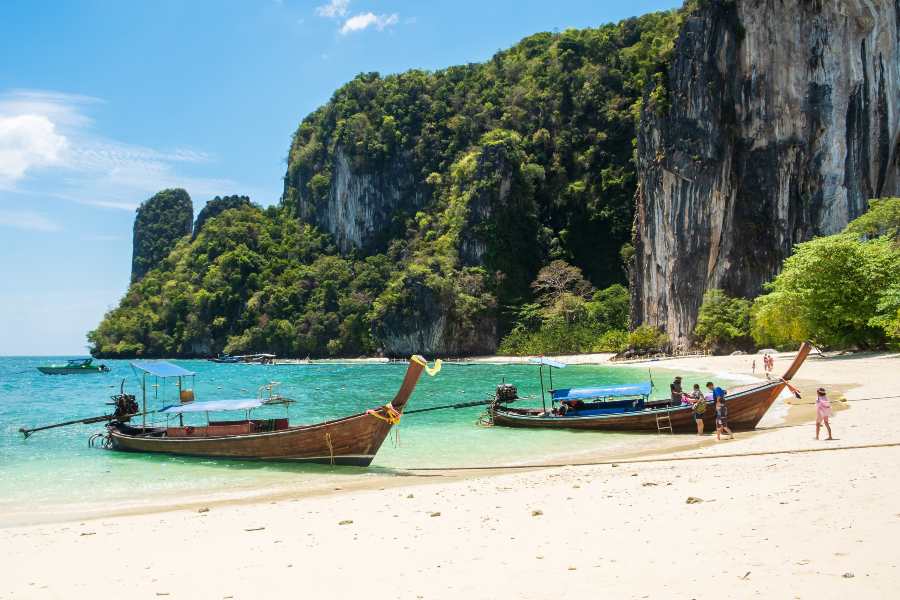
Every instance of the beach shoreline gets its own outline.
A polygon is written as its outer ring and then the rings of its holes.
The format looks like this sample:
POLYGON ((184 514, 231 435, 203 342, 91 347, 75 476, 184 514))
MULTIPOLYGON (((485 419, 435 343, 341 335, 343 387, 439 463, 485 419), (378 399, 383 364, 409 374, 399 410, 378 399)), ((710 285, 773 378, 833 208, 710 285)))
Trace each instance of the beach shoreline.
MULTIPOLYGON (((785 576, 796 596, 841 597, 849 593, 885 598, 900 581, 894 538, 900 531, 900 516, 893 500, 893 483, 900 474, 900 433, 893 424, 900 415, 900 398, 881 398, 900 394, 900 354, 862 354, 831 358, 810 356, 796 380, 804 400, 788 402, 783 418, 765 418, 758 430, 718 444, 714 437, 674 436, 675 446, 612 456, 570 456, 553 464, 479 469, 415 469, 314 490, 285 489, 253 497, 196 497, 190 501, 28 525, 10 524, 0 529, 0 558, 16 576, 1 587, 0 598, 62 598, 111 590, 119 574, 104 578, 104 565, 115 564, 121 552, 124 566, 154 575, 134 582, 136 597, 253 598, 276 592, 283 577, 303 577, 309 592, 344 597, 375 590, 378 598, 510 597, 551 598, 563 589, 571 593, 610 593, 618 597, 665 596, 716 597, 720 594, 697 573, 665 569, 661 556, 696 556, 718 561, 722 581, 738 591, 731 597, 785 596, 785 576), (836 410, 835 441, 814 441, 810 392, 822 384, 831 390, 836 410), (378 560, 365 559, 386 552, 412 567, 398 579, 378 560), (470 577, 488 566, 504 570, 503 581, 470 577), (55 559, 68 563, 51 577, 39 565, 55 559), (854 506, 853 512, 822 510, 822 506, 854 506), (699 519, 690 515, 706 511, 717 515, 699 519), (331 586, 336 579, 343 581, 339 594, 331 586), (253 556, 228 550, 252 548, 253 556), (688 496, 701 499, 696 505, 686 504, 688 496), (637 553, 644 561, 622 560, 637 553), (646 578, 648 567, 658 577, 646 578)), ((674 358, 659 370, 750 376, 752 356, 674 358)), ((777 356, 776 373, 787 366, 791 353, 777 356)))

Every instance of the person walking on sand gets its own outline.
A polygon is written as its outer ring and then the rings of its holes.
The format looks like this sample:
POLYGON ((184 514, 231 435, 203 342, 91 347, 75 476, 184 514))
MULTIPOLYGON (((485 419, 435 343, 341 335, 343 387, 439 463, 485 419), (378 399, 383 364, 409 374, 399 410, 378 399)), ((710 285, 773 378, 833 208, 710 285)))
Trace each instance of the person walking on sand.
POLYGON ((756 361, 754 358, 752 361, 752 373, 755 377, 756 361))
POLYGON ((817 389, 816 410, 816 440, 818 440, 823 422, 828 432, 827 440, 833 440, 832 431, 830 425, 830 418, 832 415, 831 403, 827 396, 824 388, 817 389))
POLYGON ((729 434, 729 439, 734 439, 733 433, 729 428, 727 422, 728 410, 724 400, 724 395, 716 397, 715 409, 716 413, 716 439, 720 441, 722 432, 729 434))

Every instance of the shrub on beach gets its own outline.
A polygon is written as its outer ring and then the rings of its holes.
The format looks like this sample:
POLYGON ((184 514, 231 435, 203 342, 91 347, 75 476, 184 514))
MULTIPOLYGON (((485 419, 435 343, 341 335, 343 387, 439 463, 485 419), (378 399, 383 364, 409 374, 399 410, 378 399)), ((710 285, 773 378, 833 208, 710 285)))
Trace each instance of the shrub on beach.
POLYGON ((900 248, 897 244, 897 230, 900 212, 900 199, 892 198, 872 203, 873 211, 852 222, 844 233, 815 239, 795 246, 794 254, 785 261, 782 272, 767 286, 768 293, 757 298, 752 307, 751 320, 752 335, 759 345, 791 346, 806 338, 824 348, 853 348, 870 349, 900 342, 900 248))
POLYGON ((706 292, 699 312, 697 324, 694 333, 697 342, 706 349, 718 353, 726 353, 736 349, 746 350, 754 343, 750 333, 750 313, 751 303, 748 299, 730 297, 721 290, 717 289, 711 289, 706 292))
POLYGON ((648 325, 641 325, 628 334, 628 347, 640 353, 644 353, 662 350, 670 343, 666 334, 658 328, 648 325))

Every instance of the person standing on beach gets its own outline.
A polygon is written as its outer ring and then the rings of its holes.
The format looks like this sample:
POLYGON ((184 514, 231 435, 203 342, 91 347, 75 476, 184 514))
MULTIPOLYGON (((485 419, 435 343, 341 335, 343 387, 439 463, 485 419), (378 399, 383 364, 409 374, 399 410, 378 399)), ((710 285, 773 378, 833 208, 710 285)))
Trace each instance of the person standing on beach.
POLYGON ((681 403, 683 394, 682 387, 682 376, 676 376, 670 386, 671 399, 672 403, 676 405, 681 403))
MULTIPOLYGON (((704 429, 704 416, 707 406, 707 399, 700 394, 691 396, 692 408, 692 414, 697 427, 697 435, 703 435, 704 429)), ((696 391, 699 391, 699 386, 696 386, 696 391)))
POLYGON ((828 433, 827 440, 833 440, 830 424, 830 418, 832 415, 831 403, 827 396, 824 388, 817 389, 816 410, 816 440, 818 440, 822 424, 824 423, 828 433))
POLYGON ((752 365, 752 374, 755 375, 756 364, 756 360, 754 359, 753 358, 752 365))

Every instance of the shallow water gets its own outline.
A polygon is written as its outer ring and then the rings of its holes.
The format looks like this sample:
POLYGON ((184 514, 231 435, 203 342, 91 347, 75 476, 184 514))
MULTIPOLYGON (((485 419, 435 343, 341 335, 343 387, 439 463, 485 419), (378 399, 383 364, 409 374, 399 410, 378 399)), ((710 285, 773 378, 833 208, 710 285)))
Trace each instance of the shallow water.
MULTIPOLYGON (((0 357, 0 518, 31 513, 73 512, 102 504, 126 506, 195 497, 212 492, 220 494, 258 493, 289 481, 292 486, 318 486, 376 476, 403 468, 522 464, 591 452, 634 451, 651 446, 657 436, 479 427, 476 423, 483 407, 405 415, 399 430, 399 446, 391 435, 369 469, 337 468, 327 466, 198 459, 117 453, 87 447, 90 434, 104 430, 102 424, 78 425, 40 432, 25 441, 17 429, 102 414, 110 409, 105 404, 126 377, 126 389, 140 397, 137 377, 127 361, 99 361, 111 367, 111 373, 58 376, 42 375, 35 367, 66 358, 0 357)), ((195 391, 197 400, 256 397, 258 387, 277 380, 279 393, 297 401, 290 409, 291 424, 318 422, 378 406, 391 400, 404 375, 406 364, 302 365, 277 366, 220 364, 196 361, 173 361, 197 373, 195 391)), ((540 384, 537 367, 529 365, 447 364, 436 377, 423 376, 407 408, 412 409, 485 399, 502 380, 517 384, 520 395, 536 397, 530 403, 540 406, 540 384)), ((584 365, 553 372, 556 387, 625 383, 647 379, 647 368, 584 365)), ((178 401, 173 383, 151 391, 160 397, 147 408, 158 407, 178 401)), ((658 374, 654 397, 665 397, 668 391, 667 374, 658 374)), ((253 416, 284 416, 284 407, 260 407, 253 416)), ((702 383, 708 376, 685 374, 686 383, 702 383)), ((190 415, 186 422, 201 421, 206 416, 190 415)))

